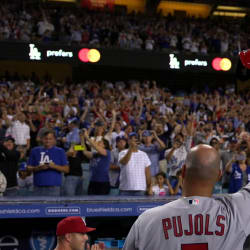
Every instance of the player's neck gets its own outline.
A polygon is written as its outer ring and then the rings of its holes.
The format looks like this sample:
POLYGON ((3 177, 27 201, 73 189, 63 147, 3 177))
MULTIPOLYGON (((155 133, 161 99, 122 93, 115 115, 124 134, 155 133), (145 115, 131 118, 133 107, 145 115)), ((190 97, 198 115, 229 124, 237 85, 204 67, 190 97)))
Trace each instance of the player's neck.
POLYGON ((66 244, 58 244, 54 250, 70 250, 71 248, 66 244))
POLYGON ((186 197, 195 196, 211 197, 212 196, 212 192, 213 188, 207 185, 202 184, 204 185, 193 184, 193 185, 189 183, 183 183, 183 187, 182 196, 186 197))

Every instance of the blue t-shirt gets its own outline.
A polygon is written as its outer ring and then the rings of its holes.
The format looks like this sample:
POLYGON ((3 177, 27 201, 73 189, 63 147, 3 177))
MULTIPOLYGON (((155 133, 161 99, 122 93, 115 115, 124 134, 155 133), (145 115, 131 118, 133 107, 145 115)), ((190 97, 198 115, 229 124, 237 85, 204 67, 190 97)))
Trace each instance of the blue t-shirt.
POLYGON ((151 172, 151 176, 155 176, 158 172, 159 174, 159 166, 160 152, 161 152, 158 146, 154 144, 149 145, 151 146, 146 146, 145 144, 141 144, 139 147, 139 149, 147 154, 151 162, 150 169, 151 172))
MULTIPOLYGON (((243 173, 238 163, 233 163, 232 166, 232 171, 230 179, 229 189, 229 193, 234 193, 238 191, 242 188, 243 184, 243 173)), ((250 166, 247 166, 246 170, 247 178, 247 183, 249 183, 250 181, 250 166)))
MULTIPOLYGON (((61 148, 55 146, 49 149, 44 148, 46 147, 40 146, 39 146, 32 149, 28 162, 28 165, 35 167, 41 165, 39 164, 44 164, 48 163, 52 160, 56 165, 63 166, 68 165, 67 157, 66 156, 65 151, 61 148)), ((47 169, 49 170, 44 170, 36 172, 34 172, 34 185, 37 186, 61 186, 62 180, 62 173, 53 169, 47 169)))
POLYGON ((111 152, 108 150, 106 150, 108 155, 104 156, 95 153, 93 157, 90 162, 90 164, 91 176, 90 181, 97 182, 109 182, 109 170, 111 159, 111 152))
MULTIPOLYGON (((173 189, 174 190, 178 183, 178 180, 179 179, 175 178, 171 180, 170 183, 173 189)), ((179 188, 177 194, 175 195, 182 195, 182 190, 183 189, 179 188)))

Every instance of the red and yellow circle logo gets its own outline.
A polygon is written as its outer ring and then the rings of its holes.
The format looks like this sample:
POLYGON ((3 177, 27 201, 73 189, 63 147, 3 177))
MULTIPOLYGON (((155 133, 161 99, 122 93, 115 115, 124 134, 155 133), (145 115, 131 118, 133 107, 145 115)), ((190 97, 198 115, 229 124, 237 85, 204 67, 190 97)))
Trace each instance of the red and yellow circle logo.
POLYGON ((212 64, 213 69, 217 71, 229 71, 232 67, 232 63, 230 59, 226 58, 221 58, 217 57, 213 59, 212 64))
POLYGON ((101 57, 101 56, 100 52, 96 49, 90 49, 84 48, 82 49, 78 52, 78 56, 79 60, 86 63, 87 62, 95 63, 99 61, 101 57))

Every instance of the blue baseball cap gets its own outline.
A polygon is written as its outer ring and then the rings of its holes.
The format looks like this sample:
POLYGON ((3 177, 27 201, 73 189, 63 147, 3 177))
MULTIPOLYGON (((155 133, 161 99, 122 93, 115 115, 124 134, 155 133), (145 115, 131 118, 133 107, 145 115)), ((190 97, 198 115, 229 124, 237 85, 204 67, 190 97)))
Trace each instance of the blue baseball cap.
POLYGON ((25 171, 27 167, 27 163, 25 162, 21 162, 19 165, 19 171, 25 171))
POLYGON ((99 126, 100 127, 104 126, 104 123, 101 121, 97 121, 95 124, 95 126, 99 126))
POLYGON ((127 139, 123 136, 117 136, 116 138, 116 142, 117 142, 121 140, 127 141, 127 139))
POLYGON ((147 137, 152 135, 152 132, 148 130, 145 130, 142 135, 143 137, 147 137))
POLYGON ((132 136, 138 137, 138 136, 136 132, 133 132, 129 133, 129 138, 134 137, 132 136))

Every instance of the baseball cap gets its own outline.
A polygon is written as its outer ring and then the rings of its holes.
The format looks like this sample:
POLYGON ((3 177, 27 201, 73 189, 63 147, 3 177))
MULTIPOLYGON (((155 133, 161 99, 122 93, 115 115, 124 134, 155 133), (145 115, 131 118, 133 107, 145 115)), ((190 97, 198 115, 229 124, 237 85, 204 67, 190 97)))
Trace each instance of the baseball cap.
POLYGON ((95 124, 95 126, 99 126, 100 127, 104 126, 104 123, 101 121, 97 121, 95 124))
POLYGON ((57 236, 64 235, 68 233, 87 233, 96 230, 96 228, 93 228, 87 227, 85 222, 83 218, 79 216, 70 216, 72 217, 67 217, 60 221, 57 225, 56 234, 57 236))
POLYGON ((133 136, 137 137, 138 136, 136 132, 133 132, 129 133, 129 138, 133 137, 133 136))
POLYGON ((25 162, 21 162, 19 165, 19 171, 25 171, 27 166, 27 163, 25 162))
POLYGON ((147 137, 152 135, 151 131, 147 130, 145 130, 142 135, 143 137, 147 137))
POLYGON ((15 139, 11 136, 10 135, 6 137, 2 140, 5 141, 9 141, 10 140, 14 143, 15 143, 15 139))
POLYGON ((117 136, 116 138, 116 142, 117 142, 121 140, 127 141, 127 139, 123 136, 117 136))

